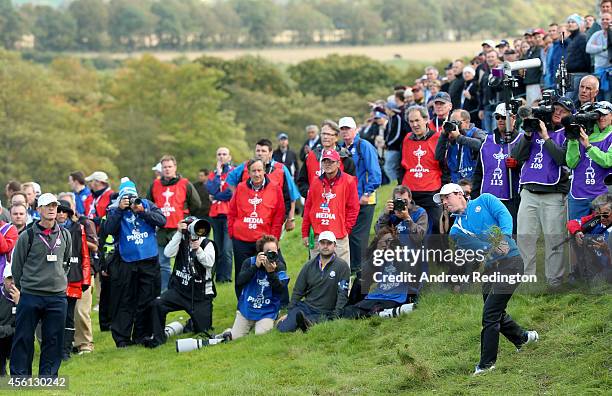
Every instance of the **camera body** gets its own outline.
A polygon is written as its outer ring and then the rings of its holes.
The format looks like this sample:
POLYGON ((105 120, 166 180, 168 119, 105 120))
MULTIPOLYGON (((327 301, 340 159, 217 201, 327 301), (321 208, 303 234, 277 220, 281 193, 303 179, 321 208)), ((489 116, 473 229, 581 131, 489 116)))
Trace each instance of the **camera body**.
POLYGON ((136 196, 130 196, 129 198, 129 202, 130 206, 135 205, 142 205, 143 202, 141 198, 136 196))
POLYGON ((580 136, 580 129, 583 128, 588 136, 594 132, 594 126, 601 116, 599 112, 595 111, 597 108, 597 103, 589 103, 582 106, 577 114, 568 116, 562 119, 562 124, 565 129, 565 135, 568 140, 577 140, 580 136))
POLYGON ((443 131, 445 135, 447 135, 451 132, 455 130, 456 128, 460 130, 461 130, 461 122, 457 120, 451 120, 449 121, 445 121, 443 124, 443 131))
POLYGON ((583 240, 584 242, 584 246, 588 248, 597 250, 598 246, 597 245, 601 243, 606 241, 604 236, 602 235, 585 235, 583 240))
POLYGON ((527 118, 523 120, 523 128, 526 132, 535 133, 540 130, 539 119, 545 123, 547 129, 552 129, 552 115, 554 111, 553 103, 556 99, 556 94, 554 90, 546 90, 542 92, 542 98, 539 103, 539 106, 531 109, 531 117, 527 118))
POLYGON ((396 212, 396 211, 399 212, 404 211, 407 207, 407 202, 403 199, 399 198, 395 198, 393 201, 393 211, 396 212))
POLYGON ((277 252, 275 251, 270 250, 270 251, 265 252, 265 255, 268 261, 268 262, 273 263, 277 262, 279 257, 277 252))

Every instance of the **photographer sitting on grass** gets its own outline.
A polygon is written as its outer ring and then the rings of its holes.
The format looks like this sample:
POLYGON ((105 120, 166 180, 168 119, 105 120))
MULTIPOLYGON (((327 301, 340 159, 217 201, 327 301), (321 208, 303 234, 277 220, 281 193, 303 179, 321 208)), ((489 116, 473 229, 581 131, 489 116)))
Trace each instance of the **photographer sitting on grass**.
POLYGON ((576 263, 577 267, 574 270, 575 276, 586 280, 590 280, 599 274, 610 282, 612 278, 612 268, 610 248, 612 227, 612 193, 605 193, 595 198, 591 204, 593 212, 587 216, 577 219, 573 219, 567 222, 567 228, 569 232, 574 238, 579 250, 576 255, 582 258, 576 263))
POLYGON ((246 259, 243 263, 236 282, 242 291, 238 301, 238 307, 235 320, 231 330, 232 340, 247 335, 253 327, 256 334, 264 334, 272 329, 277 318, 281 305, 281 298, 289 280, 286 270, 286 266, 278 254, 278 241, 274 236, 264 235, 256 243, 257 255, 246 259))
POLYGON ((170 258, 175 257, 174 268, 170 278, 167 290, 151 303, 151 316, 153 336, 144 343, 146 347, 153 348, 165 343, 167 337, 164 330, 166 315, 171 312, 185 310, 191 317, 195 333, 207 332, 212 326, 213 299, 216 295, 215 286, 213 280, 213 269, 216 257, 216 251, 214 243, 208 237, 212 226, 206 220, 190 217, 178 223, 176 232, 164 250, 165 256, 170 258))

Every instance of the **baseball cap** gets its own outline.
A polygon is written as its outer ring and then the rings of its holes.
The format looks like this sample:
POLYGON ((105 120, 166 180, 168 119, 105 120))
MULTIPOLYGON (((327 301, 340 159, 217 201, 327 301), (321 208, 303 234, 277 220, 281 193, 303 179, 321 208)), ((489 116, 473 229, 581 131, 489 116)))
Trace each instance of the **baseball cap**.
POLYGON ((12 276, 12 265, 7 263, 4 269, 3 274, 3 278, 13 277, 12 276))
POLYGON ((535 34, 539 34, 546 35, 546 32, 541 28, 535 28, 537 29, 533 29, 533 33, 535 34))
POLYGON ((442 202, 441 197, 442 195, 446 195, 457 192, 462 193, 463 193, 462 187, 457 184, 453 183, 448 183, 441 188, 440 192, 435 194, 433 198, 433 199, 436 204, 440 204, 442 202))
POLYGON ((487 45, 491 47, 492 48, 496 47, 495 46, 495 42, 492 40, 486 40, 482 42, 481 45, 487 45))
POLYGON ((324 159, 328 159, 338 162, 336 161, 340 161, 340 157, 339 153, 335 150, 325 150, 322 155, 322 160, 324 159))
POLYGON ((472 74, 475 74, 475 70, 474 68, 470 66, 467 66, 463 68, 462 73, 468 72, 472 74))
POLYGON ((285 133, 280 133, 277 135, 277 139, 279 140, 288 139, 288 135, 285 133))
POLYGON ((151 168, 151 170, 161 173, 162 171, 162 166, 160 162, 158 162, 155 166, 151 168))
POLYGON ((534 29, 528 29, 524 34, 524 35, 528 35, 530 36, 534 34, 534 29))
POLYGON ((612 113, 612 103, 611 103, 607 101, 600 101, 599 103, 598 101, 594 110, 604 115, 606 115, 612 113))
POLYGON ((503 39, 495 46, 497 48, 501 46, 509 46, 509 42, 507 40, 503 39))
POLYGON ((498 114, 504 116, 504 118, 507 114, 506 115, 506 110, 505 103, 501 103, 499 104, 498 104, 494 112, 494 115, 498 114))
POLYGON ((518 53, 514 50, 515 49, 510 48, 510 49, 505 50, 503 55, 514 55, 518 53))
POLYGON ((387 118, 387 117, 386 113, 378 111, 374 113, 374 118, 387 118))
POLYGON ((96 171, 84 179, 88 182, 95 181, 105 182, 108 182, 108 175, 104 172, 100 171, 96 171))
POLYGON ((431 99, 435 104, 435 102, 439 102, 452 103, 451 98, 449 94, 445 92, 440 92, 433 96, 433 98, 431 99))
POLYGON ((319 236, 318 238, 318 242, 325 240, 336 243, 337 241, 334 233, 330 231, 323 231, 319 236))
POLYGON ((553 105, 559 105, 561 106, 572 113, 575 113, 575 108, 574 104, 572 100, 566 97, 558 97, 553 103, 553 105))
POLYGON ((356 124, 354 119, 351 117, 341 117, 338 123, 338 127, 340 128, 344 127, 348 127, 352 129, 354 129, 356 128, 356 124))
POLYGON ((56 203, 58 206, 60 203, 55 195, 50 193, 43 193, 38 199, 37 203, 37 207, 47 206, 48 205, 52 203, 56 203))

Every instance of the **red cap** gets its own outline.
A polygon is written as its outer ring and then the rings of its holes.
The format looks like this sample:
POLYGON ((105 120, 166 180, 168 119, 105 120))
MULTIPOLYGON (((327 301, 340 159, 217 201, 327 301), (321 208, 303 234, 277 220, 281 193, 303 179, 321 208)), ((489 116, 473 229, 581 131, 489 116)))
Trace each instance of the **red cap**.
POLYGON ((546 35, 546 32, 541 28, 537 28, 533 30, 534 35, 535 34, 539 34, 546 35))
POLYGON ((340 157, 339 153, 335 150, 324 150, 322 155, 322 159, 329 159, 338 162, 340 161, 340 157))

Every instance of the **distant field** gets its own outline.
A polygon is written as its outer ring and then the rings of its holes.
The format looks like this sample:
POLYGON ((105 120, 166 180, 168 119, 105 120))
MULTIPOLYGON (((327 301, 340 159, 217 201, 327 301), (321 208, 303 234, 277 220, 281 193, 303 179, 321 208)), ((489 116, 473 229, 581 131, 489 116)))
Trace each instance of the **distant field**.
MULTIPOLYGON (((149 52, 160 60, 167 61, 180 57, 187 57, 190 61, 203 55, 215 56, 224 59, 231 59, 248 54, 261 56, 273 62, 292 64, 310 59, 323 57, 334 53, 344 55, 354 54, 365 55, 379 60, 386 61, 399 58, 410 61, 434 62, 443 59, 447 59, 472 55, 479 51, 481 41, 466 41, 458 42, 419 43, 415 44, 374 46, 347 46, 292 48, 246 49, 188 52, 149 52)), ((75 53, 78 57, 90 58, 105 55, 115 59, 121 59, 139 57, 144 53, 138 52, 136 53, 75 53)))

